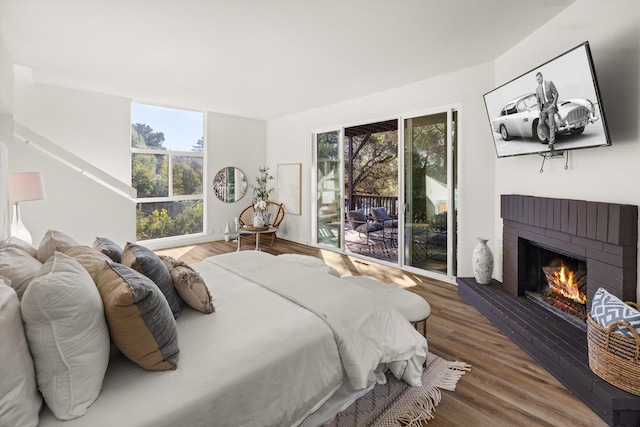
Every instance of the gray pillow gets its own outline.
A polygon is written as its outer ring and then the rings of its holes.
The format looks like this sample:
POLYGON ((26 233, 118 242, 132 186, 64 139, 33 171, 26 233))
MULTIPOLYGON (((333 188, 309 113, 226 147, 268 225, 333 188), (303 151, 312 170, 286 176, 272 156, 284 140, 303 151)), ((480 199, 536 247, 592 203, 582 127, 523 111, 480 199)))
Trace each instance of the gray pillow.
POLYGON ((120 263, 122 258, 123 250, 121 247, 111 240, 107 238, 101 237, 97 237, 93 244, 93 247, 106 255, 115 262, 120 263))
POLYGON ((111 338, 119 350, 127 357, 143 368, 150 370, 176 370, 179 352, 177 326, 167 302, 158 288, 149 278, 128 267, 110 260, 105 262, 109 267, 98 271, 96 283, 104 305, 104 310, 111 338))
POLYGON ((172 278, 168 269, 159 256, 149 249, 140 245, 131 243, 127 243, 124 249, 122 257, 122 264, 132 268, 152 280, 162 292, 166 299, 172 311, 174 318, 178 318, 181 312, 181 300, 174 287, 172 278))

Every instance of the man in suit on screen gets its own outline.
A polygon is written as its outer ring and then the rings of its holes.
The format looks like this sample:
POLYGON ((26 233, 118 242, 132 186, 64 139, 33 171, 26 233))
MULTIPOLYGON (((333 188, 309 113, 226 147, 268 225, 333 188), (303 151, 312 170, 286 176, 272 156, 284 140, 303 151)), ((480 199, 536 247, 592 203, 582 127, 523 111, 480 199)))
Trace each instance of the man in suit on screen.
POLYGON ((549 146, 550 150, 554 149, 556 125, 554 116, 557 112, 558 91, 552 81, 545 81, 541 72, 536 73, 536 78, 538 85, 536 92, 537 100, 540 113, 538 127, 546 126, 549 131, 544 133, 548 135, 549 146))

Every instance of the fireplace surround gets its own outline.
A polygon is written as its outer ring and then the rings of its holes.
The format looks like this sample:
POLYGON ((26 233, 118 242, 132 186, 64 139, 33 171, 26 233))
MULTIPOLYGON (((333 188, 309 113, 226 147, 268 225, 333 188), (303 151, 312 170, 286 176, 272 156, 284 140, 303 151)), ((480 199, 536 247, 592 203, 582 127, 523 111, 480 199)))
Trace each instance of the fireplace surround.
POLYGON ((602 287, 625 301, 636 301, 638 218, 637 206, 607 203, 517 195, 502 195, 501 200, 501 216, 503 220, 503 283, 493 281, 489 286, 477 284, 473 278, 458 278, 459 293, 464 298, 552 374, 611 426, 640 426, 640 397, 625 392, 598 378, 588 366, 586 331, 525 297, 526 289, 522 284, 526 280, 525 251, 531 243, 576 257, 587 262, 587 311, 597 288, 602 287))

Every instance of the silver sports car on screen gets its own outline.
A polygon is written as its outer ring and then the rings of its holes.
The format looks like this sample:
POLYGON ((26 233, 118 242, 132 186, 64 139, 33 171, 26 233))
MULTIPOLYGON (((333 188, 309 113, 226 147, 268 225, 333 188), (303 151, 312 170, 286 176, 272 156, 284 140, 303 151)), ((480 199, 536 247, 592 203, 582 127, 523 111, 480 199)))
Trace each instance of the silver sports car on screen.
MULTIPOLYGON (((507 141, 514 137, 535 137, 542 143, 548 143, 546 125, 542 129, 538 129, 539 115, 539 110, 535 93, 530 93, 509 101, 502 109, 499 117, 491 120, 493 130, 501 134, 502 138, 507 141)), ((576 135, 581 134, 589 123, 593 123, 598 120, 595 106, 589 99, 581 98, 576 98, 558 101, 558 112, 555 116, 557 133, 576 135)))

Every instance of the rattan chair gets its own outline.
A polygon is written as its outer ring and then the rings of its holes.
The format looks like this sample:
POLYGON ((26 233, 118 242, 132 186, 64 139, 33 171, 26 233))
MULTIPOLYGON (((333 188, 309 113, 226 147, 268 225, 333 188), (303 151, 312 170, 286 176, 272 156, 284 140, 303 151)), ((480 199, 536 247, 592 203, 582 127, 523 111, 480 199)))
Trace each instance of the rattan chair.
MULTIPOLYGON (((267 207, 265 213, 270 213, 270 222, 268 225, 277 229, 284 218, 285 212, 282 204, 270 201, 266 201, 267 207)), ((240 226, 244 227, 251 225, 252 215, 255 211, 253 203, 242 211, 238 218, 238 222, 240 226)), ((271 236, 271 246, 273 246, 276 238, 276 231, 269 233, 261 233, 261 239, 268 236, 271 236)))

